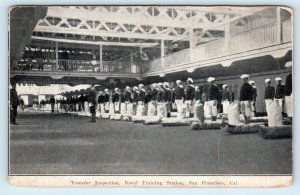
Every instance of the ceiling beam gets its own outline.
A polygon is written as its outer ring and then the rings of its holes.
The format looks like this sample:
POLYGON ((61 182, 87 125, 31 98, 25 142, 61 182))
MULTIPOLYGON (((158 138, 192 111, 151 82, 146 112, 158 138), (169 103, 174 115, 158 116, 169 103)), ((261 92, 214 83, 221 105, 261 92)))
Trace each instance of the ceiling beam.
POLYGON ((108 42, 90 41, 72 40, 64 39, 50 38, 33 36, 31 38, 35 40, 40 40, 53 42, 57 42, 74 44, 78 44, 95 45, 113 46, 136 47, 146 48, 150 47, 155 47, 159 44, 157 43, 132 43, 114 42, 108 42))

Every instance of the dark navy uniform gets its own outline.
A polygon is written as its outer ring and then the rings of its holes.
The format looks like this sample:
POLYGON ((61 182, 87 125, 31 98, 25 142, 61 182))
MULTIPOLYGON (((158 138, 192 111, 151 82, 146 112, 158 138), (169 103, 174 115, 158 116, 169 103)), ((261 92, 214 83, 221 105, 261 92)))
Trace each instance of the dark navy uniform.
POLYGON ((189 85, 188 87, 187 87, 185 100, 193 100, 195 95, 195 88, 194 87, 189 85))
POLYGON ((132 102, 132 99, 131 94, 132 96, 131 92, 127 91, 126 91, 124 95, 124 100, 125 102, 129 101, 127 102, 132 102))
POLYGON ((228 102, 230 99, 230 95, 229 91, 225 90, 223 90, 222 93, 222 100, 225 101, 227 100, 228 102))
POLYGON ((112 101, 114 103, 119 102, 120 98, 120 94, 119 93, 115 93, 113 96, 112 101))
POLYGON ((157 100, 157 96, 158 90, 157 89, 153 89, 151 92, 151 99, 152 101, 156 101, 157 100))
POLYGON ((11 106, 10 115, 10 122, 14 124, 16 124, 17 108, 18 107, 20 103, 19 104, 19 100, 17 92, 15 88, 11 89, 10 90, 10 102, 11 106))
POLYGON ((182 87, 176 87, 175 92, 175 100, 181 100, 185 98, 184 88, 182 87))
POLYGON ((163 98, 165 102, 171 102, 172 100, 172 94, 170 93, 172 93, 170 89, 165 89, 164 91, 163 98))
POLYGON ((276 86, 275 98, 278 99, 282 99, 284 97, 285 91, 285 86, 281 84, 280 84, 276 86))
POLYGON ((132 99, 134 103, 137 103, 139 100, 139 96, 138 92, 135 91, 131 94, 133 94, 133 99, 132 99))
POLYGON ((265 94, 264 99, 274 99, 275 93, 275 88, 272 86, 267 86, 265 90, 265 94))
POLYGON ((286 76, 285 89, 285 94, 286 96, 290 96, 292 92, 292 75, 290 72, 290 74, 286 76))
POLYGON ((105 103, 104 102, 104 95, 99 95, 98 99, 98 103, 101 104, 105 103))
POLYGON ((220 100, 220 91, 218 87, 214 85, 210 85, 207 96, 208 98, 208 100, 220 100))
POLYGON ((159 89, 161 90, 157 90, 157 99, 156 97, 157 102, 164 102, 164 93, 165 93, 163 89, 159 89))
POLYGON ((240 93, 240 101, 252 101, 253 97, 253 88, 249 83, 245 83, 241 86, 240 93))
POLYGON ((104 97, 104 103, 108 103, 109 101, 109 94, 105 94, 104 97))
POLYGON ((140 90, 139 92, 138 101, 140 101, 145 102, 145 98, 146 94, 144 90, 140 90))

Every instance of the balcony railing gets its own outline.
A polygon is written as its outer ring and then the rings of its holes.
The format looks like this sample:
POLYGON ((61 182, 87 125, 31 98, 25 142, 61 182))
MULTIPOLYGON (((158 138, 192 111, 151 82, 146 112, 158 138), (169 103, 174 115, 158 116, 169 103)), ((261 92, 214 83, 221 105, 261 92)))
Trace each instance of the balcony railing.
POLYGON ((64 71, 81 72, 94 72, 117 73, 141 73, 144 71, 144 67, 146 67, 148 63, 147 61, 132 61, 134 62, 126 61, 103 61, 101 66, 99 61, 77 60, 68 60, 60 59, 56 65, 56 60, 48 59, 35 59, 30 62, 19 62, 15 70, 24 71, 59 71, 66 72, 64 71))
POLYGON ((278 44, 290 42, 292 41, 292 25, 291 20, 280 22, 281 34, 279 38, 278 34, 277 23, 273 24, 269 24, 253 30, 237 34, 232 34, 229 38, 227 48, 224 38, 219 39, 188 49, 182 50, 178 52, 164 56, 164 57, 154 60, 150 62, 149 67, 150 72, 164 69, 170 67, 178 67, 185 64, 194 63, 200 61, 208 60, 219 57, 231 55, 239 53, 253 50, 278 44))

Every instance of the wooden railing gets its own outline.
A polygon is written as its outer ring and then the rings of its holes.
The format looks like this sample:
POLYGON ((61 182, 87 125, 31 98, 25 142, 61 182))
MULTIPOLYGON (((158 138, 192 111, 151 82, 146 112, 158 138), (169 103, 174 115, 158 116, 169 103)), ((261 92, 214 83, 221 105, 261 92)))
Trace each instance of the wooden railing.
POLYGON ((287 20, 280 23, 281 35, 277 35, 277 23, 273 24, 269 24, 256 29, 251 30, 243 33, 235 34, 230 35, 227 46, 226 47, 224 38, 219 39, 188 49, 182 50, 178 52, 167 55, 162 58, 156 59, 150 62, 149 66, 150 72, 153 71, 162 70, 169 67, 174 67, 196 62, 235 54, 249 51, 278 44, 284 43, 292 41, 292 24, 291 20, 287 20))
POLYGON ((103 61, 101 66, 100 61, 82 60, 66 60, 60 59, 56 65, 56 60, 50 59, 35 59, 30 62, 19 62, 17 66, 16 70, 25 71, 63 71, 86 72, 94 72, 117 73, 140 73, 144 71, 144 67, 147 67, 148 61, 131 61, 133 62, 121 60, 117 61, 103 61))

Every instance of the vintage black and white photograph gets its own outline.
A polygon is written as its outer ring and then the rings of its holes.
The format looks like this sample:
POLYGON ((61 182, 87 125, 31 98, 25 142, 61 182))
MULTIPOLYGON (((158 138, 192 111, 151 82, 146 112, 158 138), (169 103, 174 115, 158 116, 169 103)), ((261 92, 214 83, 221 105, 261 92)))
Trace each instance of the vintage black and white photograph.
POLYGON ((64 178, 64 186, 75 186, 176 187, 199 187, 204 186, 217 187, 291 185, 292 179, 293 70, 293 9, 285 6, 184 6, 126 5, 118 6, 84 5, 44 6, 13 6, 8 10, 9 48, 9 82, 9 109, 9 177, 12 184, 19 185, 56 186, 55 181, 46 179, 64 178), (251 182, 243 183, 224 177, 252 178, 251 182), (207 180, 198 178, 209 176, 207 180), (217 182, 213 177, 219 177, 217 182), (260 180, 264 183, 254 183, 260 180))

